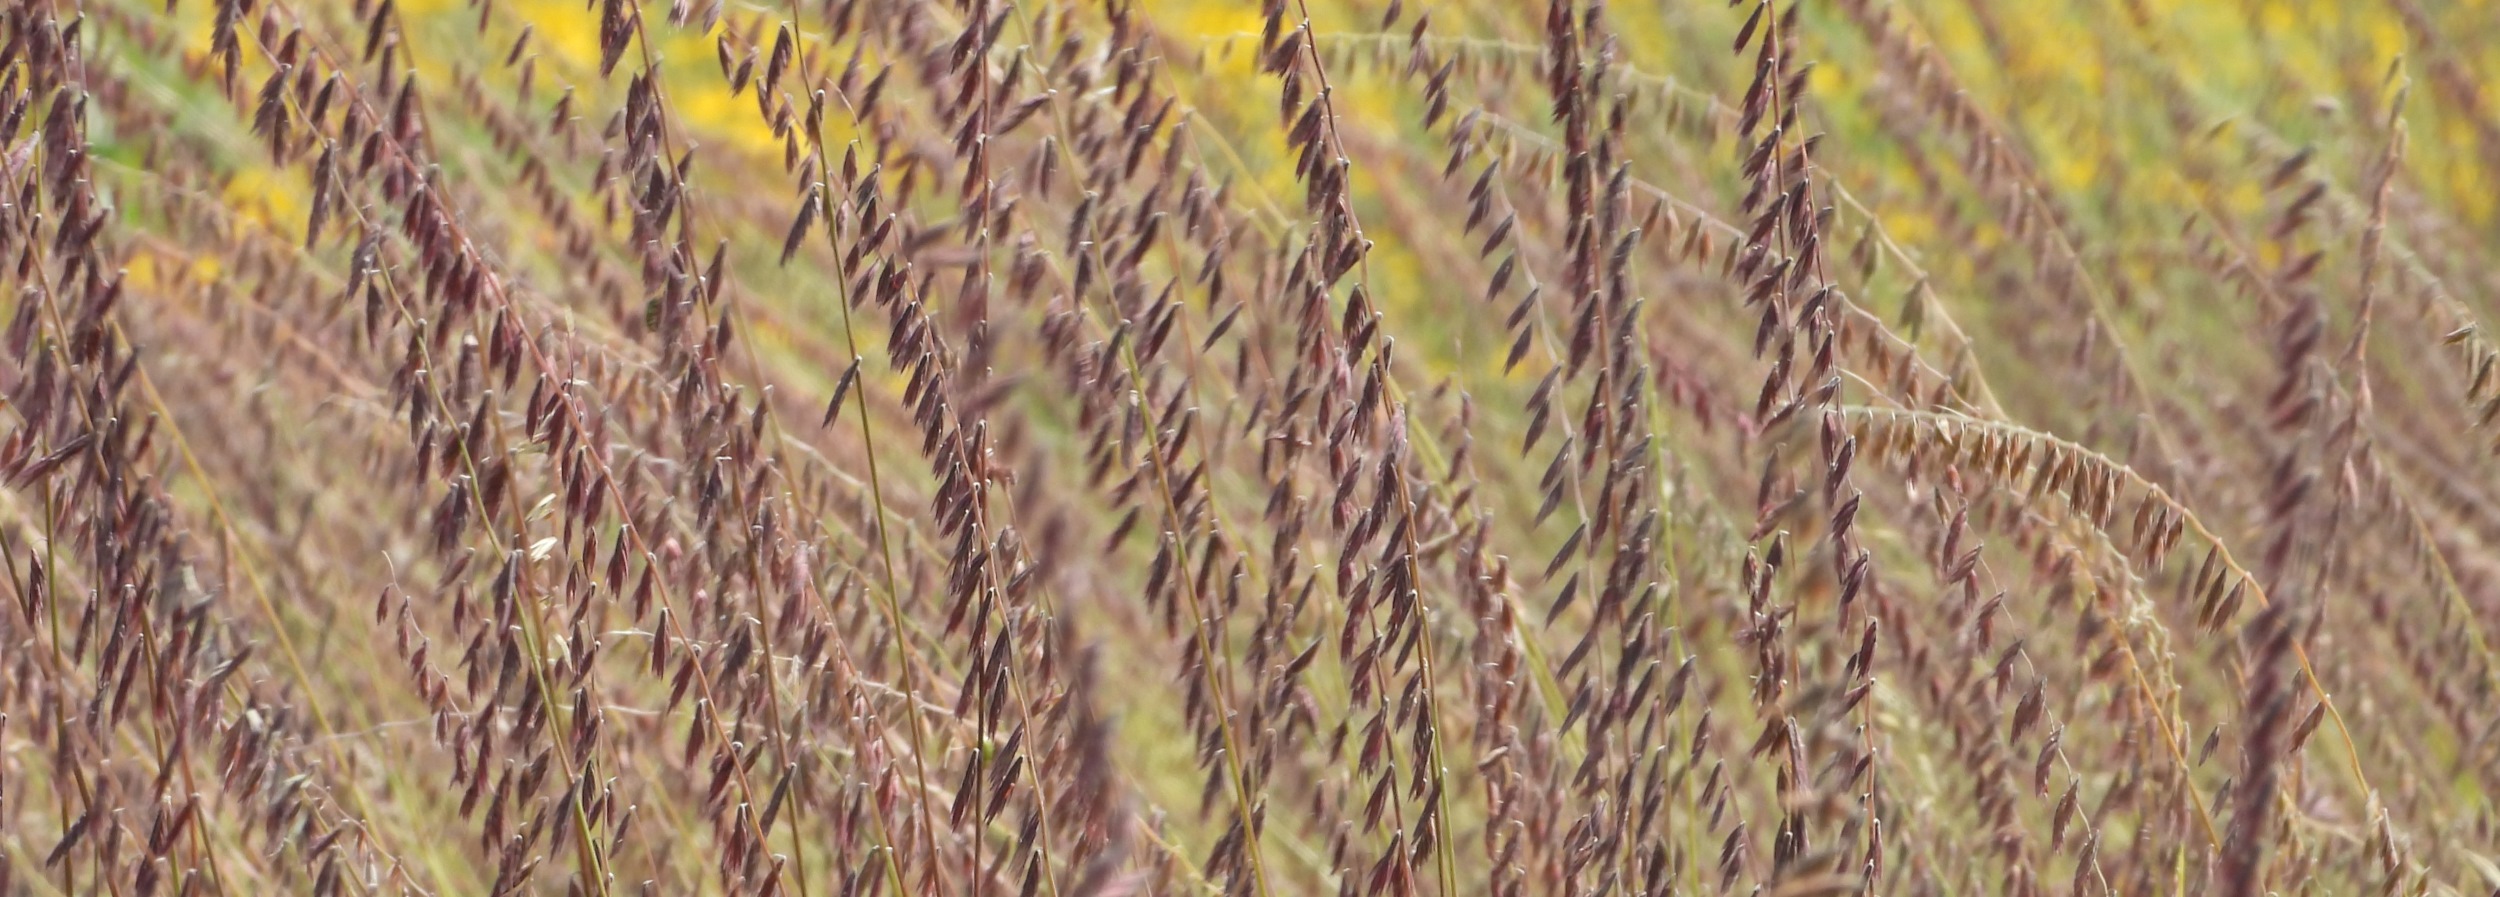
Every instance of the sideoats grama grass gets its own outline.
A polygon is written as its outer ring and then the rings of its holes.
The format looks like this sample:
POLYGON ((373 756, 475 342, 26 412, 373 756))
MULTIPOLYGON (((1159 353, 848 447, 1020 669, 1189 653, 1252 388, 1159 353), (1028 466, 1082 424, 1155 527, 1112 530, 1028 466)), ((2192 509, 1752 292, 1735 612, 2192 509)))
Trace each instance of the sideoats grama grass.
POLYGON ((10 0, 0 36, 0 895, 1611 895, 2485 895, 2500 887, 2500 466, 2499 290, 2500 22, 2480 0, 1592 2, 1588 0, 10 0))

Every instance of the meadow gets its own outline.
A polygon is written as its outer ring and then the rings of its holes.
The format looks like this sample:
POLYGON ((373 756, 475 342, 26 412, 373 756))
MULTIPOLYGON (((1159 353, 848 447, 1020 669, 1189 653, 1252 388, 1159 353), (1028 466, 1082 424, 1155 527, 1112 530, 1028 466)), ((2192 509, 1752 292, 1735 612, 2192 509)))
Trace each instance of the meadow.
POLYGON ((8 0, 0 24, 0 895, 1754 895, 2500 895, 2500 333, 2500 4, 2476 0, 8 0))

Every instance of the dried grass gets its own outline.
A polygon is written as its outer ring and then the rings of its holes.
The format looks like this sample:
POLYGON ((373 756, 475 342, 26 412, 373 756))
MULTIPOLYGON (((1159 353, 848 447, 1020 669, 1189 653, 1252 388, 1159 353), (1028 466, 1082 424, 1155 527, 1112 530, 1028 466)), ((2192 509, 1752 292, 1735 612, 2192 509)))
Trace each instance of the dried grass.
POLYGON ((2498 134, 2464 12, 2404 0, 2370 13, 2411 42, 2402 64, 2352 51, 2268 65, 2353 114, 2206 88, 2190 61, 2241 33, 2176 32, 2144 5, 2057 4, 2101 55, 2100 145, 2083 149, 2027 100, 2060 84, 2010 10, 1883 0, 1620 9, 1592 3, 1244 3, 1241 33, 1210 33, 1191 4, 881 0, 772 4, 210 0, 78 7, 28 0, 0 16, 0 247, 9 289, 0 408, 0 894, 1668 894, 2461 894, 2494 888, 2500 514, 2489 474, 2500 350, 2486 335, 2493 212, 2465 189, 2500 174, 2500 153, 2422 134, 2498 134))

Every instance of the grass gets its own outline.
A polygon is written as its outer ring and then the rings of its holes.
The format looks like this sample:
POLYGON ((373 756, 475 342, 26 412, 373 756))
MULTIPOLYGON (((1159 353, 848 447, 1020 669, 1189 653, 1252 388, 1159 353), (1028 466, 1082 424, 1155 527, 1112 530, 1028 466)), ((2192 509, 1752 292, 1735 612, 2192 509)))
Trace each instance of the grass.
POLYGON ((0 894, 1020 894, 2320 894, 2465 895, 2500 889, 2494 818, 2500 344, 2491 339, 2500 59, 2486 2, 1845 0, 1798 4, 963 0, 28 3, 0 15, 0 249, 8 262, 0 359, 0 894))

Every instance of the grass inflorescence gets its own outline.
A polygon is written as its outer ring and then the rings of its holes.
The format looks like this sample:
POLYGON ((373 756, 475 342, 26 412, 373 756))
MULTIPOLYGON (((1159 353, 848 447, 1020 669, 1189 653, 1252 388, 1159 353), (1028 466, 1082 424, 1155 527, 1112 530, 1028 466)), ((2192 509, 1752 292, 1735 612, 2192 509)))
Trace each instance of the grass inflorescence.
POLYGON ((588 0, 15 0, 0 31, 0 895, 841 895, 2486 894, 2500 887, 2500 561, 2500 347, 2486 330, 2500 273, 2480 261, 2500 230, 2500 55, 2484 3, 1860 0, 1635 4, 1541 0, 588 0))

